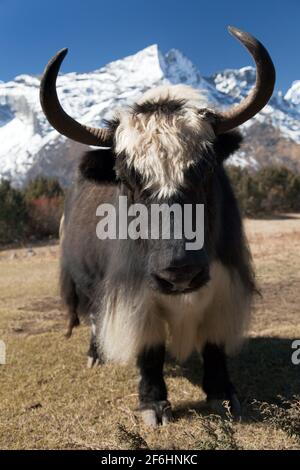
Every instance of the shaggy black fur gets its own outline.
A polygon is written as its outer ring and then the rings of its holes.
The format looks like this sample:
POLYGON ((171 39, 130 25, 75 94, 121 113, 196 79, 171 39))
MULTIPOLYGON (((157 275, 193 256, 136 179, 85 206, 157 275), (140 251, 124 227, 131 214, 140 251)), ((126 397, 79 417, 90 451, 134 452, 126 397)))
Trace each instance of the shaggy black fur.
POLYGON ((178 100, 162 99, 156 102, 151 101, 147 101, 141 104, 134 104, 133 109, 134 113, 139 114, 148 114, 159 113, 163 114, 167 116, 170 115, 174 115, 174 113, 180 112, 183 108, 186 102, 185 100, 178 100))
POLYGON ((141 376, 139 387, 139 398, 141 407, 152 402, 166 400, 167 398, 167 390, 163 375, 163 369, 165 358, 165 346, 161 345, 146 350, 138 356, 137 364, 139 368, 141 376))
POLYGON ((202 353, 203 359, 203 367, 204 371, 203 380, 203 389, 207 395, 207 400, 219 399, 222 400, 230 400, 235 390, 231 382, 230 381, 227 366, 227 360, 223 349, 216 345, 208 343, 207 342, 202 353))
POLYGON ((103 149, 99 150, 87 151, 82 157, 79 166, 79 171, 82 177, 87 180, 104 184, 107 183, 116 183, 116 174, 114 169, 115 163, 115 158, 113 152, 109 149, 103 149))
POLYGON ((227 159, 231 155, 239 149, 244 137, 242 135, 239 130, 234 130, 220 135, 215 139, 213 146, 214 153, 217 157, 218 163, 221 163, 227 159))

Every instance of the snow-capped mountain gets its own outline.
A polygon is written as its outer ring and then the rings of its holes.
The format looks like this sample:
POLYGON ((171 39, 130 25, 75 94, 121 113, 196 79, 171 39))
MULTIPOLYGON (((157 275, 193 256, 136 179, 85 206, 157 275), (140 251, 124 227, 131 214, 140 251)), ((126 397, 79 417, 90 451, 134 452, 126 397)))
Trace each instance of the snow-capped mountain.
MULTIPOLYGON (((244 67, 238 70, 225 70, 210 77, 203 77, 195 66, 180 51, 173 49, 163 56, 156 44, 131 56, 110 63, 101 69, 82 74, 70 73, 59 76, 57 86, 59 98, 66 111, 81 122, 94 126, 100 125, 103 120, 111 117, 115 108, 119 106, 132 104, 135 99, 150 87, 170 83, 185 83, 205 91, 208 100, 215 108, 224 108, 239 102, 251 89, 255 81, 255 70, 251 67, 244 67)), ((41 109, 39 101, 39 76, 20 75, 12 81, 0 84, 0 177, 11 180, 14 185, 21 185, 29 179, 39 174, 58 177, 63 184, 68 184, 71 180, 78 157, 85 147, 61 136, 49 125, 41 109)), ((300 170, 300 81, 295 81, 284 97, 280 92, 274 94, 268 106, 254 118, 242 127, 246 139, 243 148, 231 158, 231 163, 256 168, 266 163, 280 163, 300 170)))

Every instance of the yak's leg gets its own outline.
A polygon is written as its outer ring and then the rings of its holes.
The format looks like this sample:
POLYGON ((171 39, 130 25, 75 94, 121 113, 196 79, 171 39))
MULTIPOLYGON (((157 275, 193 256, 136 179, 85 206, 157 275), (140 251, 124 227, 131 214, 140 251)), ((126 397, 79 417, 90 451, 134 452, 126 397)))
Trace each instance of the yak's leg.
POLYGON ((167 390, 163 375, 163 370, 165 355, 165 345, 158 345, 144 350, 139 356, 137 363, 141 376, 139 386, 139 394, 140 408, 144 422, 148 425, 155 426, 168 423, 172 418, 171 406, 167 399, 167 390))
POLYGON ((207 343, 204 348, 203 353, 202 351, 204 365, 203 388, 207 396, 208 403, 213 410, 214 411, 224 414, 223 402, 228 400, 230 411, 234 417, 240 417, 241 412, 239 400, 238 400, 235 389, 230 380, 227 365, 227 359, 223 348, 211 343, 207 343))
POLYGON ((61 267, 60 276, 60 287, 61 297, 64 304, 67 310, 68 325, 66 334, 65 335, 66 339, 71 337, 73 328, 79 326, 80 323, 77 311, 79 299, 76 291, 76 287, 74 281, 65 268, 61 267))
POLYGON ((98 365, 102 362, 101 359, 97 346, 96 333, 96 320, 94 314, 90 314, 91 329, 90 346, 87 355, 87 368, 91 368, 98 365))

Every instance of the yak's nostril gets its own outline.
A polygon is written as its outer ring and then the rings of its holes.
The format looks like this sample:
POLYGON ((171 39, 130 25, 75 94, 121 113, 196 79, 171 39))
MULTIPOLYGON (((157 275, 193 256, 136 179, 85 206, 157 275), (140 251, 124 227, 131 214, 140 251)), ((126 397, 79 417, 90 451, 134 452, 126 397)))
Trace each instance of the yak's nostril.
POLYGON ((158 285, 164 289, 171 291, 175 290, 175 288, 174 284, 166 279, 155 274, 153 276, 156 281, 158 285))
POLYGON ((194 266, 186 266, 180 269, 172 267, 162 271, 152 274, 156 284, 161 290, 171 293, 172 292, 182 292, 186 291, 193 290, 202 286, 208 282, 210 278, 209 275, 209 271, 208 267, 198 268, 194 266))
POLYGON ((197 273, 191 280, 190 282, 190 286, 192 287, 199 284, 203 285, 209 281, 210 279, 209 270, 207 269, 203 269, 197 273))

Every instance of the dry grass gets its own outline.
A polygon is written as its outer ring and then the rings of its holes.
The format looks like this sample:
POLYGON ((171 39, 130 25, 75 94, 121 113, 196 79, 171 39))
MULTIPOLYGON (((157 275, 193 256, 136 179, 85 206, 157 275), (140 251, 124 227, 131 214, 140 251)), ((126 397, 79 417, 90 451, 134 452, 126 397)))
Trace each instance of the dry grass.
POLYGON ((7 250, 0 253, 0 338, 7 344, 7 364, 0 367, 0 449, 38 448, 55 449, 148 449, 300 449, 300 403, 299 399, 300 367, 291 364, 291 339, 300 338, 299 308, 300 297, 300 217, 273 220, 247 221, 246 225, 263 297, 257 301, 249 340, 239 356, 231 360, 230 367, 242 401, 244 419, 240 424, 208 414, 201 388, 201 364, 195 355, 182 367, 171 361, 166 364, 166 377, 170 396, 175 412, 175 423, 153 430, 142 426, 135 410, 137 403, 137 374, 135 368, 106 365, 90 371, 85 368, 85 356, 89 334, 87 327, 79 328, 70 340, 66 341, 63 336, 65 326, 57 293, 57 268, 58 246, 35 247, 35 256, 28 256, 27 249, 7 250))

